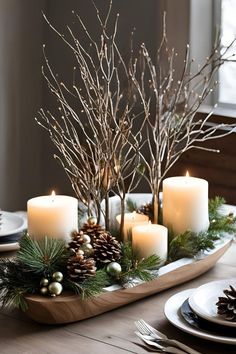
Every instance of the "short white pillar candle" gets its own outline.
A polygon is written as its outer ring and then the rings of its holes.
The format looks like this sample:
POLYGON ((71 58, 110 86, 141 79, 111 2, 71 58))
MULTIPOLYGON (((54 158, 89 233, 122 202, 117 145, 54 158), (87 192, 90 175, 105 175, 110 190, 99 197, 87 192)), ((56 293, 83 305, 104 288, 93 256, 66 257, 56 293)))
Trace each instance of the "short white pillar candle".
POLYGON ((174 177, 168 178, 163 181, 163 224, 173 231, 176 234, 181 234, 188 230, 198 233, 207 230, 209 226, 208 203, 208 183, 206 180, 198 178, 190 177, 187 175, 180 177, 174 177))
POLYGON ((133 227, 132 232, 132 245, 133 249, 138 251, 138 256, 141 258, 146 258, 154 254, 158 255, 161 260, 161 265, 165 262, 167 258, 168 246, 168 231, 166 227, 161 225, 148 223, 150 224, 145 225, 141 225, 133 227))
POLYGON ((27 203, 28 225, 28 234, 36 239, 39 239, 45 236, 62 239, 68 241, 70 240, 70 236, 73 231, 78 230, 78 199, 68 196, 51 194, 50 196, 41 196, 30 199, 27 203))
MULTIPOLYGON (((124 216, 124 241, 127 241, 128 239, 129 233, 131 236, 132 232, 132 228, 135 226, 144 224, 148 224, 149 219, 147 215, 145 215, 137 213, 135 211, 131 213, 125 213, 124 216)), ((117 215, 116 218, 116 219, 120 225, 121 222, 121 215, 117 215)))

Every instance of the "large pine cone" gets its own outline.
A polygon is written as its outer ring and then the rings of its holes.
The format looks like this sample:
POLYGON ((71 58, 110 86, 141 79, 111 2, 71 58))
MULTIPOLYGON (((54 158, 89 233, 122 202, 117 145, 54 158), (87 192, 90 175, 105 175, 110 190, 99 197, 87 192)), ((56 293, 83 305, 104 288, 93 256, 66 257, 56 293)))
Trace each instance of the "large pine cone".
POLYGON ((94 258, 96 261, 97 265, 103 265, 114 261, 118 261, 121 257, 121 246, 119 242, 110 233, 106 231, 105 231, 97 237, 94 241, 93 244, 94 254, 94 258))
POLYGON ((95 262, 93 258, 86 258, 81 254, 79 252, 74 256, 70 258, 69 259, 67 265, 67 270, 69 278, 73 281, 78 283, 82 282, 87 278, 95 276, 96 272, 95 262))
POLYGON ((72 252, 72 254, 76 254, 80 248, 85 242, 84 238, 83 237, 84 234, 83 231, 78 231, 80 232, 74 231, 72 234, 72 241, 68 244, 69 248, 72 252))
POLYGON ((216 304, 218 308, 217 314, 218 312, 218 314, 223 316, 226 320, 235 322, 236 320, 236 290, 230 284, 230 290, 227 289, 222 292, 227 296, 225 297, 220 297, 219 296, 218 301, 216 304))
POLYGON ((91 239, 91 244, 93 244, 93 241, 97 238, 102 234, 103 234, 105 230, 101 225, 94 223, 96 224, 92 224, 88 222, 88 223, 83 224, 81 231, 88 235, 91 239))

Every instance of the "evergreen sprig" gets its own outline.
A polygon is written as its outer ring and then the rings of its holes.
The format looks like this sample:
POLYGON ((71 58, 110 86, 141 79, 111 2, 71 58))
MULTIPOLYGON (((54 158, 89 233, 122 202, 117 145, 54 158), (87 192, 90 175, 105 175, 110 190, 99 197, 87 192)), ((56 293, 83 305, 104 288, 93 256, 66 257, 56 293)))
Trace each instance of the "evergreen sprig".
POLYGON ((40 281, 40 277, 32 273, 31 270, 18 260, 12 259, 0 259, 0 301, 2 302, 2 306, 7 307, 14 306, 23 310, 27 310, 27 305, 24 296, 27 293, 34 293, 38 287, 40 281))
POLYGON ((138 253, 133 250, 131 243, 127 242, 122 244, 122 248, 121 252, 122 256, 120 262, 122 269, 122 271, 119 276, 117 280, 121 285, 126 283, 133 278, 137 278, 143 281, 149 281, 157 277, 151 271, 158 269, 160 265, 160 258, 154 254, 146 258, 140 259, 139 260, 138 253))
POLYGON ((81 283, 77 283, 70 280, 66 280, 64 283, 64 287, 71 290, 75 293, 81 296, 82 299, 87 299, 98 295, 104 291, 103 289, 107 286, 111 284, 111 279, 105 270, 106 269, 101 269, 97 271, 95 276, 87 279, 85 280, 81 283))
POLYGON ((214 247, 214 242, 222 237, 225 233, 232 234, 236 233, 236 218, 233 214, 223 215, 222 210, 223 205, 225 202, 224 198, 218 197, 209 200, 209 218, 210 224, 208 230, 205 232, 195 233, 190 231, 186 231, 185 233, 178 235, 171 239, 169 246, 169 251, 168 260, 171 262, 184 257, 193 257, 201 251, 213 249, 214 247))
POLYGON ((126 201, 126 210, 131 213, 132 212, 136 211, 137 210, 137 206, 136 202, 134 202, 131 198, 127 198, 126 201))
POLYGON ((32 271, 39 274, 44 275, 50 274, 57 270, 63 271, 67 260, 69 256, 69 252, 66 247, 65 242, 62 240, 50 238, 46 237, 38 241, 25 234, 20 241, 20 249, 17 253, 17 259, 21 262, 32 271))

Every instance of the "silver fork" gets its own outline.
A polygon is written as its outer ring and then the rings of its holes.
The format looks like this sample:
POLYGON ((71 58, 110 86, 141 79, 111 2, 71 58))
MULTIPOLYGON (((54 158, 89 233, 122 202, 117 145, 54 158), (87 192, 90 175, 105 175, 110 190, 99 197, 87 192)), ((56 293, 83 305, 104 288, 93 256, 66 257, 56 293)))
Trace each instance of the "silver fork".
POLYGON ((161 344, 164 343, 174 346, 185 351, 186 353, 191 354, 201 354, 201 353, 176 340, 168 339, 168 337, 164 334, 152 327, 143 320, 142 319, 140 320, 135 322, 135 324, 137 328, 141 334, 150 336, 149 340, 152 340, 157 342, 161 344))
POLYGON ((156 353, 157 352, 164 353, 183 354, 186 354, 186 352, 179 349, 175 347, 169 346, 163 346, 152 340, 148 340, 150 339, 146 338, 151 336, 147 336, 143 335, 139 332, 135 331, 135 333, 144 343, 153 348, 155 348, 156 353))

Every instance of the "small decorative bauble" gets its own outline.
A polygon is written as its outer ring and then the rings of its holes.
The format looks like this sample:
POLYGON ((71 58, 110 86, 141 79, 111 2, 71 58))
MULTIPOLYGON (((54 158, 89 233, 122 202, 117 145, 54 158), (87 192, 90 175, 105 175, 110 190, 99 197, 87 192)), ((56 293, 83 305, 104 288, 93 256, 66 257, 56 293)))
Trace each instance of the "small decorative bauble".
POLYGON ((90 236, 89 236, 86 234, 85 234, 82 236, 85 244, 87 244, 91 242, 91 240, 90 236))
POLYGON ((56 295, 56 296, 60 295, 63 289, 61 284, 58 282, 52 282, 51 284, 50 282, 48 289, 51 295, 56 295))
POLYGON ((108 264, 106 269, 108 274, 110 274, 112 276, 116 277, 121 273, 122 269, 120 264, 116 262, 112 262, 108 264))
POLYGON ((49 282, 50 281, 46 278, 42 278, 40 282, 40 286, 43 287, 44 287, 48 286, 49 282))
POLYGON ((87 243, 86 243, 82 245, 80 249, 81 250, 84 252, 85 256, 91 256, 93 253, 93 248, 91 244, 87 243))
POLYGON ((48 288, 44 286, 44 288, 43 286, 40 290, 40 293, 43 295, 47 295, 48 293, 48 288))
POLYGON ((93 225, 97 224, 97 218, 93 216, 92 216, 88 218, 87 222, 89 225, 93 225))
POLYGON ((52 279, 57 282, 62 282, 63 278, 63 274, 61 272, 57 271, 58 272, 54 272, 52 276, 52 279))

